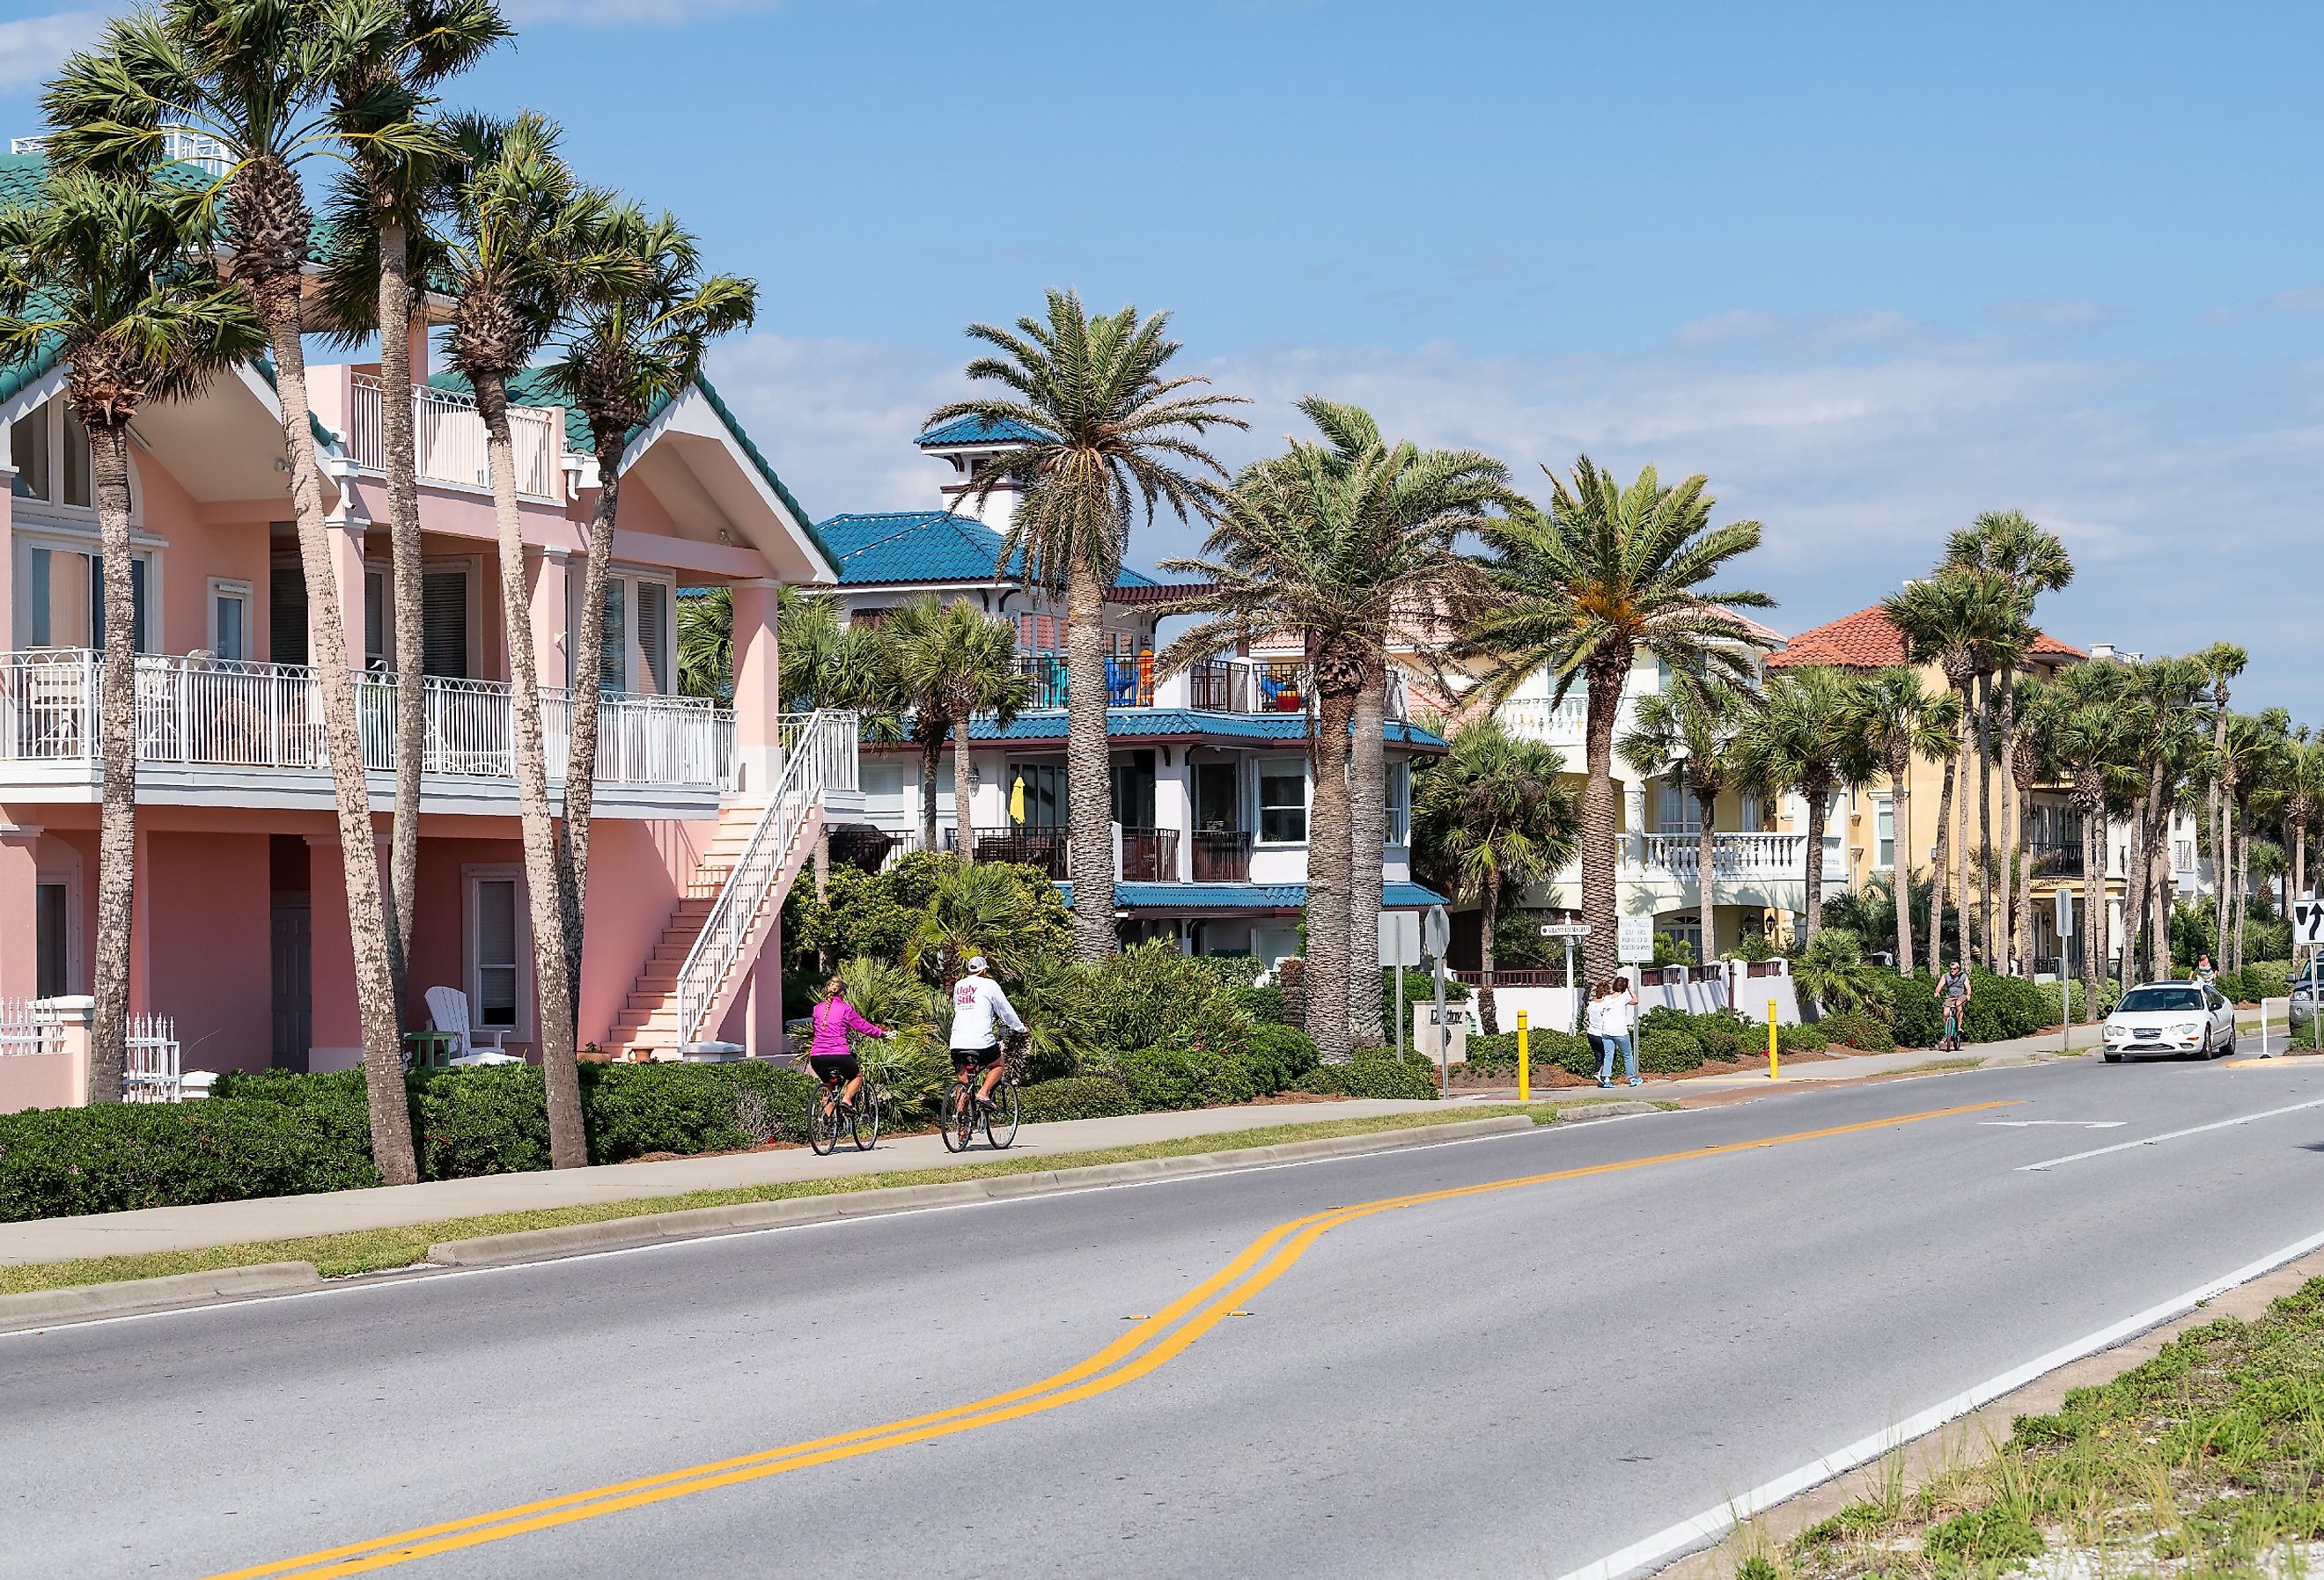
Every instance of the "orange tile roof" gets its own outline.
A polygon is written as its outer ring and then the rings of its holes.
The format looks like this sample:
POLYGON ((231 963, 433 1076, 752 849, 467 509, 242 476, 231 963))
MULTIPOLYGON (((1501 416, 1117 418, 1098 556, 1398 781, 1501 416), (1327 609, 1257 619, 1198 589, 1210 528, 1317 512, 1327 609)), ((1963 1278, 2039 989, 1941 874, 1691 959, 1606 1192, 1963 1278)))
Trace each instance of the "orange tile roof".
MULTIPOLYGON (((1824 665, 1870 670, 1905 662, 1904 641, 1881 605, 1874 605, 1793 636, 1783 651, 1770 655, 1766 661, 1770 669, 1824 665)), ((2044 633, 2037 633, 2030 651, 2035 656, 2071 660, 2086 659, 2087 653, 2044 633)))

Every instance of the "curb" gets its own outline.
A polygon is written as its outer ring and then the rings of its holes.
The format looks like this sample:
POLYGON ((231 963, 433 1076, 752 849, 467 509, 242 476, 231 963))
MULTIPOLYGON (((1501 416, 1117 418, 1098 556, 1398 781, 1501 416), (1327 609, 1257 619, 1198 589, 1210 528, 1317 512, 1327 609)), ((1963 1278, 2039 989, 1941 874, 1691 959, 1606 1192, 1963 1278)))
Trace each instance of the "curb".
MULTIPOLYGON (((1066 1190, 1238 1170, 1255 1167, 1401 1150, 1539 1128, 1529 1115, 1507 1116, 1176 1157, 1038 1171, 964 1180, 655 1214, 449 1242, 429 1248, 429 1263, 466 1269, 503 1266, 611 1250, 636 1248, 742 1232, 779 1228, 1030 1197, 1066 1190)), ((1652 1112, 1651 1104, 1607 1105, 1652 1112)))
POLYGON ((216 1300, 320 1289, 324 1284, 313 1264, 302 1261, 284 1261, 0 1296, 0 1332, 18 1331, 205 1304, 216 1300))

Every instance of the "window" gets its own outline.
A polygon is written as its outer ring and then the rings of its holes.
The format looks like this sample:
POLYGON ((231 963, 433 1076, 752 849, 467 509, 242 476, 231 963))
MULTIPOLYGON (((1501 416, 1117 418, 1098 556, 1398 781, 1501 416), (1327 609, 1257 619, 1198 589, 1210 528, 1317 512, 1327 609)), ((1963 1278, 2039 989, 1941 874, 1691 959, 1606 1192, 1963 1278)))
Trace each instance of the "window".
POLYGON ((1386 763, 1386 793, 1387 829, 1385 844, 1390 846, 1402 846, 1408 841, 1410 802, 1410 765, 1405 762, 1386 763))
POLYGON ((1005 767, 1004 776, 1008 788, 1009 821, 1012 826, 1045 828, 1065 827, 1068 814, 1067 780, 1065 767, 1055 763, 1011 762, 1005 767))
POLYGON ((1263 844, 1299 844, 1307 839, 1307 814, 1305 765, 1301 759, 1279 759, 1260 762, 1258 777, 1259 818, 1259 837, 1263 844))
POLYGON ((1877 864, 1884 870, 1893 868, 1895 857, 1895 839, 1894 811, 1892 802, 1884 797, 1876 799, 1876 822, 1877 839, 1877 864))
MULTIPOLYGON (((19 598, 20 629, 26 633, 25 646, 35 648, 102 647, 104 640, 104 587, 102 557, 76 549, 27 541, 20 546, 18 564, 23 585, 19 598)), ((158 651, 157 634, 149 613, 152 563, 151 553, 134 550, 130 566, 134 612, 133 647, 140 652, 158 651)))
POLYGON ((1745 790, 1738 793, 1738 824, 1741 830, 1747 832, 1762 832, 1765 827, 1759 793, 1755 790, 1745 790))
POLYGON ((11 465, 16 473, 11 488, 14 497, 46 500, 50 494, 49 417, 51 405, 46 403, 14 421, 10 430, 11 465))
POLYGON ((89 435, 78 415, 69 406, 62 411, 62 504, 88 509, 92 504, 92 465, 89 435))
MULTIPOLYGON (((456 679, 471 678, 468 563, 423 565, 421 579, 421 645, 423 675, 456 679)), ((366 668, 392 670, 394 667, 392 566, 367 565, 364 582, 364 649, 366 668)), ((304 621, 304 585, 301 577, 297 589, 300 622, 304 621)))
POLYGON ((1152 827, 1155 822, 1155 753, 1150 750, 1125 753, 1110 764, 1110 800, 1111 819, 1126 827, 1152 827))
POLYGON ((1699 805, 1682 782, 1674 779, 1666 779, 1659 782, 1657 813, 1657 831, 1665 834, 1692 836, 1700 833, 1699 805))
POLYGON ((2195 865, 2195 843, 2190 840, 2178 840, 2173 842, 2173 868, 2179 871, 2191 871, 2195 865))
POLYGON ((238 661, 251 657, 249 615, 251 584, 244 581, 210 578, 208 584, 209 606, 207 646, 217 659, 238 661))
POLYGON ((1194 809, 1195 828, 1205 831, 1237 831, 1242 825, 1236 763, 1231 762, 1205 762, 1194 765, 1194 809))
POLYGON ((866 760, 859 767, 859 783, 868 808, 875 813, 883 812, 899 813, 905 810, 905 770, 899 764, 877 762, 866 760))
POLYGON ((35 885, 36 947, 36 996, 42 998, 59 997, 70 992, 69 928, 69 891, 67 883, 42 880, 35 885))
MULTIPOLYGON (((605 690, 668 694, 672 663, 671 582, 632 574, 613 573, 606 580, 599 684, 605 690)), ((570 578, 577 600, 583 577, 570 578)))
POLYGON ((269 640, 269 660, 275 664, 305 666, 309 654, 308 610, 303 572, 294 558, 272 564, 269 580, 270 628, 269 640))
POLYGON ((467 869, 467 917, 468 985, 472 1023, 480 1030, 511 1030, 523 1041, 530 1026, 530 983, 528 929, 520 875, 514 867, 475 867, 467 869))

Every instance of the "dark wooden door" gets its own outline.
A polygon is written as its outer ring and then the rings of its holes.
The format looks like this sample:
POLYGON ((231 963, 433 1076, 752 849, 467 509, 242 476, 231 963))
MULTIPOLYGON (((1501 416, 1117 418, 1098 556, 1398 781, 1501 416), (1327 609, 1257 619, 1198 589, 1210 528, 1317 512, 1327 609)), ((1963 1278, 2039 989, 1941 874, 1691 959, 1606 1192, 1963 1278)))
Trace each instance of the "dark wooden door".
POLYGON ((310 950, 311 910, 306 896, 276 900, 272 910, 271 947, 272 972, 272 1062, 276 1068, 304 1070, 312 1041, 311 955, 310 950))

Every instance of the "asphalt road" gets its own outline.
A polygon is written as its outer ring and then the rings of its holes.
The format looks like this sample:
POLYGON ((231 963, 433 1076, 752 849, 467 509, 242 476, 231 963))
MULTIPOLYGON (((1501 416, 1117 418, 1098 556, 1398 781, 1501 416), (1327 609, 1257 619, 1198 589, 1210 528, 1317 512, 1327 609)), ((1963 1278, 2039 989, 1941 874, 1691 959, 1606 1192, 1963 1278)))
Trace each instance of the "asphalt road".
POLYGON ((2110 1067, 2081 1062, 1904 1081, 1338 1161, 766 1234, 0 1338, 0 1575, 26 1577, 393 1572, 438 1577, 771 1575, 1560 1576, 2042 1354, 2324 1230, 2324 1064, 2110 1067), (1144 1336, 1153 1343, 1070 1382, 866 1452, 820 1450, 785 1473, 635 1490, 629 1505, 561 1524, 561 1505, 512 1519, 519 1534, 386 1565, 392 1548, 278 1569, 275 1561, 904 1419, 1009 1393, 1144 1336), (1566 1177, 1415 1204, 1262 1247, 1212 1302, 1184 1317, 1203 1332, 1174 1354, 1162 1314, 1279 1224, 1331 1208, 1547 1173, 1566 1177), (2117 1146, 2039 1171, 2024 1165, 2117 1146))

